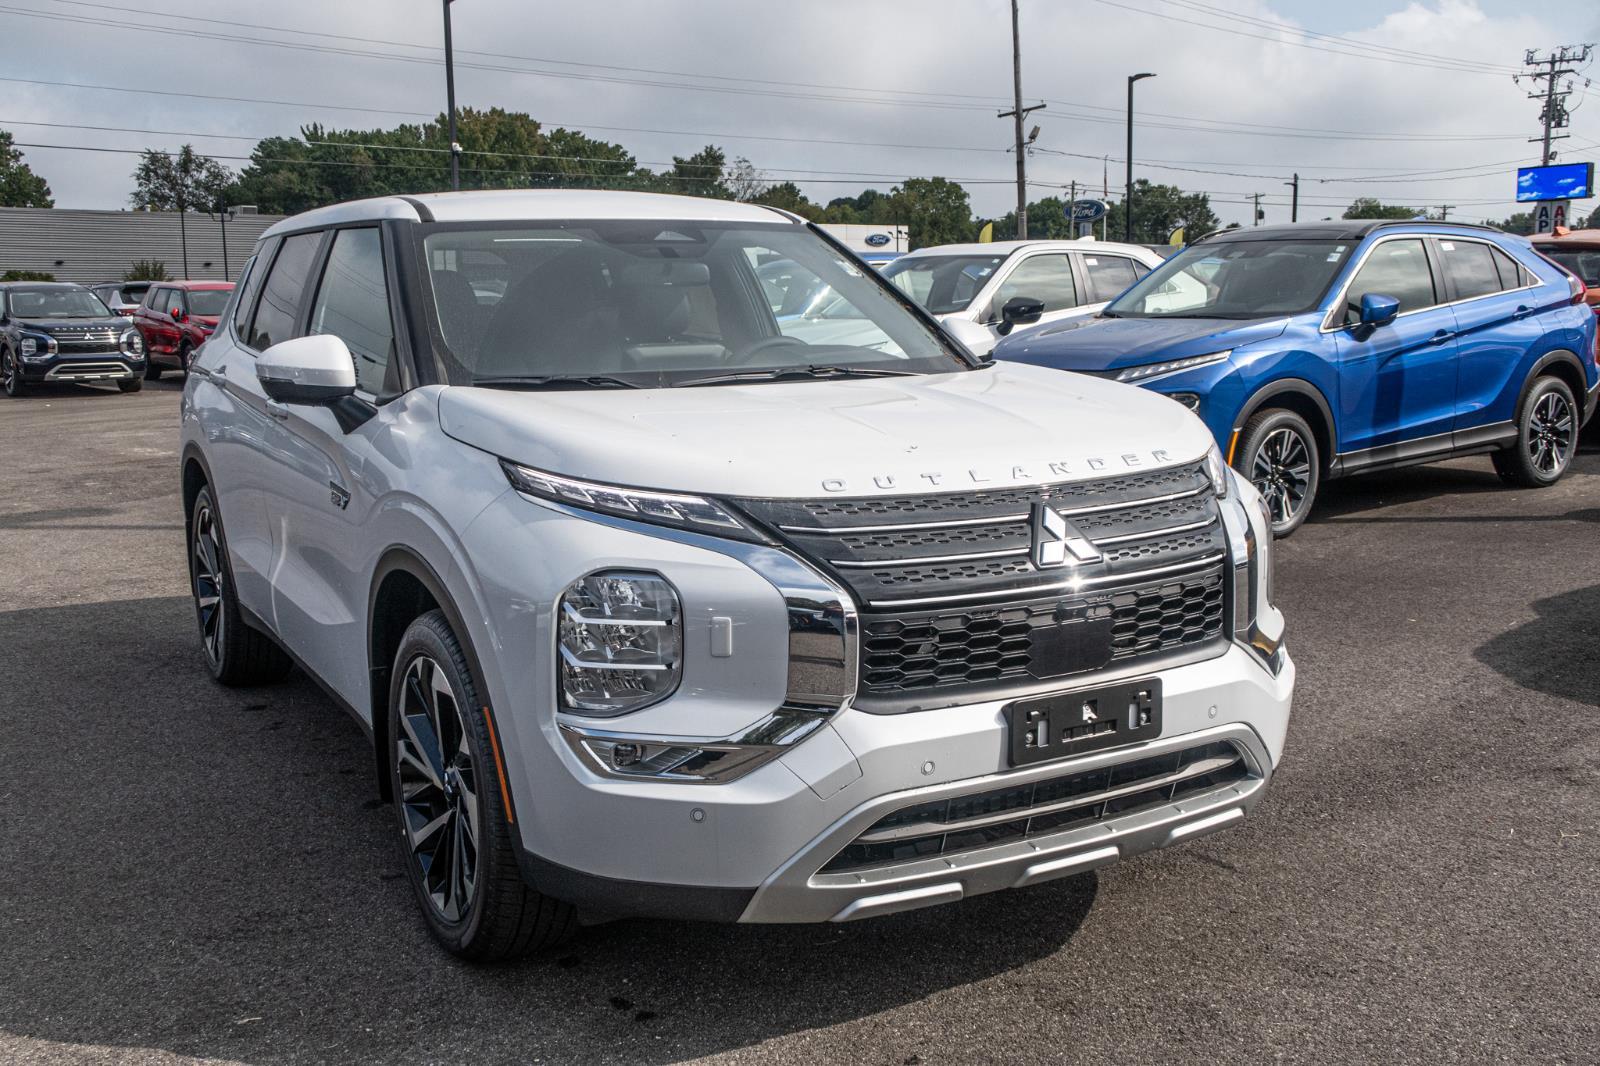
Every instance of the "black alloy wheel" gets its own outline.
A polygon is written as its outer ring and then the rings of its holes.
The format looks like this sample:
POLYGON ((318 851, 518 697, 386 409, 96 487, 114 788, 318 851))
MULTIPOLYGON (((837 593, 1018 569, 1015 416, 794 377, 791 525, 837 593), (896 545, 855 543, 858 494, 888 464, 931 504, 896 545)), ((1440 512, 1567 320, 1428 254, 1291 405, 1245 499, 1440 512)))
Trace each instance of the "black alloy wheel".
POLYGON ((479 776, 467 737, 467 724, 449 678, 436 660, 422 653, 409 661, 402 686, 398 734, 395 738, 402 823, 409 853, 427 900, 445 923, 460 923, 469 914, 477 891, 479 875, 479 776))
POLYGON ((1271 516, 1273 533, 1278 537, 1288 536, 1304 522, 1313 505, 1320 483, 1320 459, 1315 435, 1302 417, 1293 411, 1276 409, 1259 413, 1252 417, 1242 432, 1237 459, 1238 468, 1264 498, 1271 516))
POLYGON ((1575 453, 1581 421, 1578 407, 1571 388, 1557 377, 1538 377, 1528 389, 1521 406, 1518 422, 1518 438, 1515 444, 1493 455, 1496 470, 1505 482, 1525 487, 1543 487, 1554 484, 1567 472, 1575 453))
POLYGON ((220 671, 226 634, 227 616, 225 598, 227 593, 226 578, 221 564, 222 548, 219 529, 210 499, 206 495, 196 506, 192 524, 191 561, 193 592, 203 649, 214 674, 220 671))
POLYGON ((0 380, 7 395, 16 398, 26 394, 27 388, 18 357, 13 354, 9 348, 0 349, 0 380))

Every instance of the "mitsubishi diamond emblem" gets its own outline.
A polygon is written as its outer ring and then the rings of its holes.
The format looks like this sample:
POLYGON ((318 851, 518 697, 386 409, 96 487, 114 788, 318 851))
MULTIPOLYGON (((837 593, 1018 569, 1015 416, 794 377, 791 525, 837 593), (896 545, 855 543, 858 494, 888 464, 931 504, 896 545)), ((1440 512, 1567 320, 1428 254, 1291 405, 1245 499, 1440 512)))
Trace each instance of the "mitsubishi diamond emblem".
POLYGON ((1043 570, 1062 567, 1070 562, 1074 565, 1099 561, 1103 557, 1092 543, 1080 535, 1046 500, 1034 502, 1031 519, 1032 547, 1031 555, 1035 568, 1043 570))

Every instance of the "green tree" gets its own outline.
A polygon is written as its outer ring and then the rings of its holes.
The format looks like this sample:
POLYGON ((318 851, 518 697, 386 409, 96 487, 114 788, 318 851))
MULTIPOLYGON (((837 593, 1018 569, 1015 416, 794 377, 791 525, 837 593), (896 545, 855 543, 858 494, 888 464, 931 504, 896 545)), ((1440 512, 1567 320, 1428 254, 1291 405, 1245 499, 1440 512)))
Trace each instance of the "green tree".
MULTIPOLYGON (((1028 239, 1072 239, 1074 235, 1068 212, 1067 204, 1063 198, 1051 197, 1028 204, 1029 228, 1028 239)), ((996 241, 1017 239, 1017 221, 1015 211, 1011 211, 994 221, 994 231, 993 236, 996 241)))
POLYGON ((1498 228, 1509 233, 1523 235, 1532 235, 1534 223, 1531 212, 1518 212, 1497 223, 1492 223, 1498 228))
POLYGON ((0 207, 23 207, 52 208, 54 203, 48 183, 42 178, 36 175, 24 161, 23 153, 14 147, 13 135, 0 129, 0 207))
POLYGON ((165 211, 211 211, 224 202, 226 192, 233 183, 233 175, 217 162, 196 152, 191 145, 184 145, 175 153, 153 150, 145 150, 134 173, 135 190, 129 198, 133 206, 165 211))
POLYGON ((0 273, 0 282, 25 281, 53 282, 57 279, 52 273, 19 269, 12 269, 0 273))
MULTIPOLYGON (((1152 184, 1142 178, 1135 181, 1132 240, 1136 243, 1165 245, 1174 229, 1184 227, 1186 240, 1191 241, 1222 227, 1220 221, 1210 206, 1206 193, 1186 193, 1177 186, 1152 184)), ((1105 232, 1110 241, 1124 240, 1126 207, 1123 201, 1108 204, 1105 232)))
MULTIPOLYGON (((276 137, 259 141, 231 196, 234 203, 254 203, 268 213, 293 213, 348 199, 406 193, 441 191, 449 188, 449 138, 446 118, 442 115, 433 121, 388 129, 334 130, 315 124, 303 127, 299 137, 276 137)), ((635 188, 648 184, 650 176, 621 145, 599 141, 565 128, 546 130, 527 114, 494 108, 484 111, 468 108, 458 111, 461 186, 466 189, 561 187, 635 188)))
POLYGON ((784 182, 769 187, 754 198, 752 202, 769 206, 792 212, 813 221, 819 221, 822 217, 825 210, 809 200, 794 182, 784 182))
POLYGON ((958 184, 942 177, 908 179, 892 189, 886 205, 888 217, 871 221, 908 225, 910 246, 914 249, 928 246, 966 241, 973 237, 973 224, 968 193, 958 184))
POLYGON ((133 262, 129 270, 124 273, 122 281, 167 281, 171 279, 164 261, 148 260, 138 260, 133 262))
POLYGON ((825 206, 820 222, 846 224, 891 224, 898 221, 891 216, 890 196, 876 189, 867 189, 854 197, 836 197, 825 206))
POLYGON ((674 168, 656 177, 656 185, 660 191, 721 199, 735 199, 735 192, 725 181, 727 166, 725 153, 717 146, 709 145, 689 157, 673 156, 674 168))
POLYGON ((1363 197, 1357 199, 1343 212, 1342 219, 1388 219, 1405 220, 1414 218, 1423 213, 1419 209, 1401 205, 1387 205, 1375 198, 1363 197))

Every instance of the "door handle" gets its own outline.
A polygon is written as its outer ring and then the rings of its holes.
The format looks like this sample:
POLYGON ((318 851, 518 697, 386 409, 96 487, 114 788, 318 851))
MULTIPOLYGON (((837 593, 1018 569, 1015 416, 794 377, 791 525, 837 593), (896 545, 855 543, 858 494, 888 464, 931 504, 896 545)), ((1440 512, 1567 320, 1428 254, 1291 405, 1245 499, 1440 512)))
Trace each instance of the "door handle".
POLYGON ((1449 340, 1455 335, 1452 332, 1442 329, 1437 331, 1428 339, 1428 344, 1437 345, 1444 343, 1449 340))
POLYGON ((1513 319, 1521 319, 1527 317, 1532 314, 1534 309, 1526 305, 1519 305, 1512 315, 1513 319))
POLYGON ((273 400, 268 400, 264 406, 269 416, 280 421, 287 421, 290 416, 289 408, 278 402, 273 400))

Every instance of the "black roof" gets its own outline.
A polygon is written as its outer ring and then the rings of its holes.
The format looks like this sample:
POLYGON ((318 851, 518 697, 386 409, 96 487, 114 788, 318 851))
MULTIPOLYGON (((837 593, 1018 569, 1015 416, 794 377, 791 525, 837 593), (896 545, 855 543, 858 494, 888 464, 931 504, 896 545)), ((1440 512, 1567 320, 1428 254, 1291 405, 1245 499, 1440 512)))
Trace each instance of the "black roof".
POLYGON ((1380 229, 1388 227, 1422 227, 1456 229, 1479 232, 1501 232, 1493 227, 1470 223, 1411 219, 1403 220, 1357 219, 1319 221, 1300 223, 1283 223, 1219 231, 1208 235, 1196 242, 1215 243, 1231 241, 1300 239, 1323 240, 1358 240, 1380 229))

